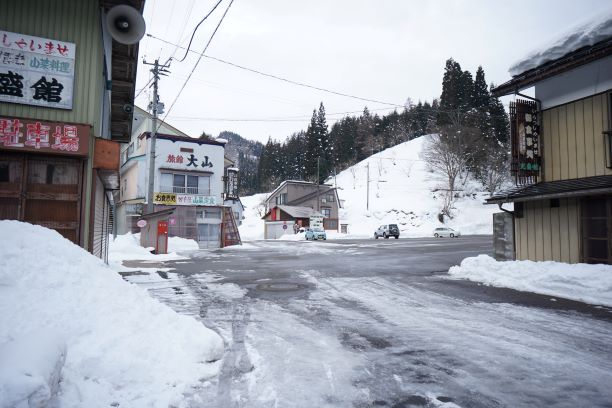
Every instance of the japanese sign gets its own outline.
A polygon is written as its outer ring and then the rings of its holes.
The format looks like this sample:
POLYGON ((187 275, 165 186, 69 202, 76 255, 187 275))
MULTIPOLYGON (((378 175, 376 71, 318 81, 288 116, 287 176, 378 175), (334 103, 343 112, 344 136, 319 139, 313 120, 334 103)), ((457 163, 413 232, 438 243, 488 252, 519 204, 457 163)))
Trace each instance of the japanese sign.
POLYGON ((0 30, 0 102, 6 102, 24 104, 64 109, 72 109, 73 103, 73 89, 76 48, 75 44, 66 42, 24 35, 0 30))
POLYGON ((189 154, 181 155, 168 154, 166 158, 166 163, 175 164, 185 164, 189 168, 193 168, 212 169, 213 163, 209 161, 209 156, 203 156, 201 160, 192 153, 189 154))
POLYGON ((321 215, 314 215, 314 214, 309 217, 309 224, 311 228, 323 228, 323 218, 325 218, 321 215))
POLYGON ((238 199, 238 170, 233 168, 227 168, 226 179, 226 186, 225 190, 226 192, 226 199, 238 199))
POLYGON ((185 194, 169 193, 165 193, 155 192, 153 200, 155 204, 174 205, 193 205, 212 206, 216 205, 216 198, 213 196, 195 195, 185 194))
POLYGON ((5 117, 0 117, 0 150, 10 149, 8 150, 28 151, 85 156, 88 156, 89 146, 89 139, 90 127, 85 125, 57 122, 40 121, 28 119, 5 117))
POLYGON ((510 103, 510 112, 512 151, 512 157, 511 170, 515 177, 517 184, 528 184, 535 183, 540 173, 540 166, 541 160, 539 150, 539 123, 538 116, 539 114, 536 102, 523 100, 519 100, 510 103))

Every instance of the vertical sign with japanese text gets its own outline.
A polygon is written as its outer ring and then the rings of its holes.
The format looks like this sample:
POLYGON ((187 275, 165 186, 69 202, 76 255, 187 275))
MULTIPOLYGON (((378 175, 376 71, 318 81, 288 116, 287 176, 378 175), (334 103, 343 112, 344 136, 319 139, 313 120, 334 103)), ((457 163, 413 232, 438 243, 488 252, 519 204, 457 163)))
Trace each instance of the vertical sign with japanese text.
POLYGON ((64 109, 73 109, 73 90, 75 66, 76 48, 75 44, 61 41, 31 36, 0 30, 0 102, 6 102, 64 109))
POLYGON ((540 133, 538 105, 535 101, 520 100, 510 101, 511 143, 512 152, 511 169, 517 185, 524 185, 537 183, 540 175, 541 163, 539 140, 540 133))
POLYGON ((238 199, 238 170, 234 168, 228 168, 226 172, 226 183, 225 192, 226 192, 225 199, 238 199))

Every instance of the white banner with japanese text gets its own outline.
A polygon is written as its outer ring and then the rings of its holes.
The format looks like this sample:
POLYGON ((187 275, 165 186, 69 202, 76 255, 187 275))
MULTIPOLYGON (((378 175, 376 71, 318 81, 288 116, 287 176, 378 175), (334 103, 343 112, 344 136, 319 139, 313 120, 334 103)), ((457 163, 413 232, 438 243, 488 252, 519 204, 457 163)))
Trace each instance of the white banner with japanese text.
POLYGON ((41 106, 52 108, 72 109, 76 50, 76 45, 72 43, 26 35, 0 30, 0 101, 14 103, 41 106))

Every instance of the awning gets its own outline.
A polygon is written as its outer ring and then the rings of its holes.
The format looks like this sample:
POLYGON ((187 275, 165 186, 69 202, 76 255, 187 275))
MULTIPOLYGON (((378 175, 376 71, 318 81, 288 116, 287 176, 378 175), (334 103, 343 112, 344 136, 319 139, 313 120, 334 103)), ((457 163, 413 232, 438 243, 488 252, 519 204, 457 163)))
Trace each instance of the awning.
POLYGON ((543 182, 527 186, 517 187, 497 194, 486 200, 486 204, 494 204, 510 202, 522 202, 558 198, 577 197, 595 195, 612 194, 612 176, 597 176, 584 178, 547 182, 543 182))

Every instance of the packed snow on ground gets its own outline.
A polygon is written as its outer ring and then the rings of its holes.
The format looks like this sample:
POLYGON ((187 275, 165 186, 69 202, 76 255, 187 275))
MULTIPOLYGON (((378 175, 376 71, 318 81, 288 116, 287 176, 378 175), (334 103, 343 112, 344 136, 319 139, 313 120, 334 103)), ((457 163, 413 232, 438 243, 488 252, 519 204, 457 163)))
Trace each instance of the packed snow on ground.
MULTIPOLYGON (((344 203, 340 211, 340 224, 348 223, 348 234, 344 234, 328 231, 328 239, 355 238, 370 238, 379 225, 394 223, 399 225, 401 237, 432 237, 434 228, 444 226, 460 230, 461 234, 492 234, 492 214, 499 211, 497 206, 485 205, 484 200, 490 195, 483 191, 482 185, 471 178, 458 180, 459 197, 454 205, 453 211, 454 217, 443 225, 437 218, 443 204, 444 182, 441 176, 430 171, 420 156, 424 145, 432 136, 426 135, 379 152, 347 169, 327 181, 328 184, 337 185, 339 198, 344 203), (368 175, 369 164, 369 208, 367 208, 368 175)), ((241 198, 245 208, 245 219, 240 229, 242 240, 263 239, 264 229, 262 202, 269 194, 260 194, 241 198)), ((281 239, 288 240, 295 240, 299 239, 288 234, 281 239)))
POLYGON ((515 76, 537 67, 549 61, 553 61, 581 48, 587 46, 591 46, 605 40, 612 38, 612 8, 598 18, 576 24, 573 28, 566 30, 564 34, 551 41, 546 42, 535 50, 531 52, 524 58, 512 65, 509 70, 510 75, 515 76))
POLYGON ((168 254, 162 254, 156 255, 151 253, 152 248, 145 248, 140 245, 140 233, 134 234, 129 233, 122 235, 118 235, 116 238, 110 237, 109 246, 109 262, 116 263, 120 263, 125 260, 148 260, 161 261, 181 259, 187 258, 176 253, 197 250, 199 249, 197 242, 194 240, 177 237, 168 237, 168 254))
POLYGON ((522 291, 532 292, 585 302, 591 304, 612 306, 612 266, 605 265, 569 264, 547 261, 548 262, 517 261, 499 262, 486 255, 467 258, 462 261, 461 265, 450 268, 449 273, 452 277, 471 280, 493 286, 510 288, 522 291))
MULTIPOLYGON (((219 363, 208 363, 220 358, 223 352, 223 341, 218 335, 190 317, 180 315, 150 297, 143 289, 125 282, 118 274, 100 260, 64 238, 55 231, 16 221, 0 221, 0 229, 7 238, 0 249, 0 349, 4 349, 20 339, 27 338, 42 347, 48 340, 40 332, 59 333, 64 340, 67 350, 65 364, 61 371, 61 380, 57 403, 59 407, 156 407, 183 406, 182 401, 207 379, 217 375, 219 363)), ((15 400, 32 384, 32 393, 41 384, 30 377, 49 369, 29 366, 31 376, 19 371, 28 364, 2 364, 2 378, 14 378, 9 382, 0 382, 0 406, 16 406, 15 400)))
POLYGON ((245 197, 241 197, 241 201, 244 207, 244 218, 241 225, 239 227, 239 231, 242 241, 250 241, 264 239, 264 222, 262 218, 264 214, 265 205, 262 202, 270 195, 266 193, 258 194, 245 197))

